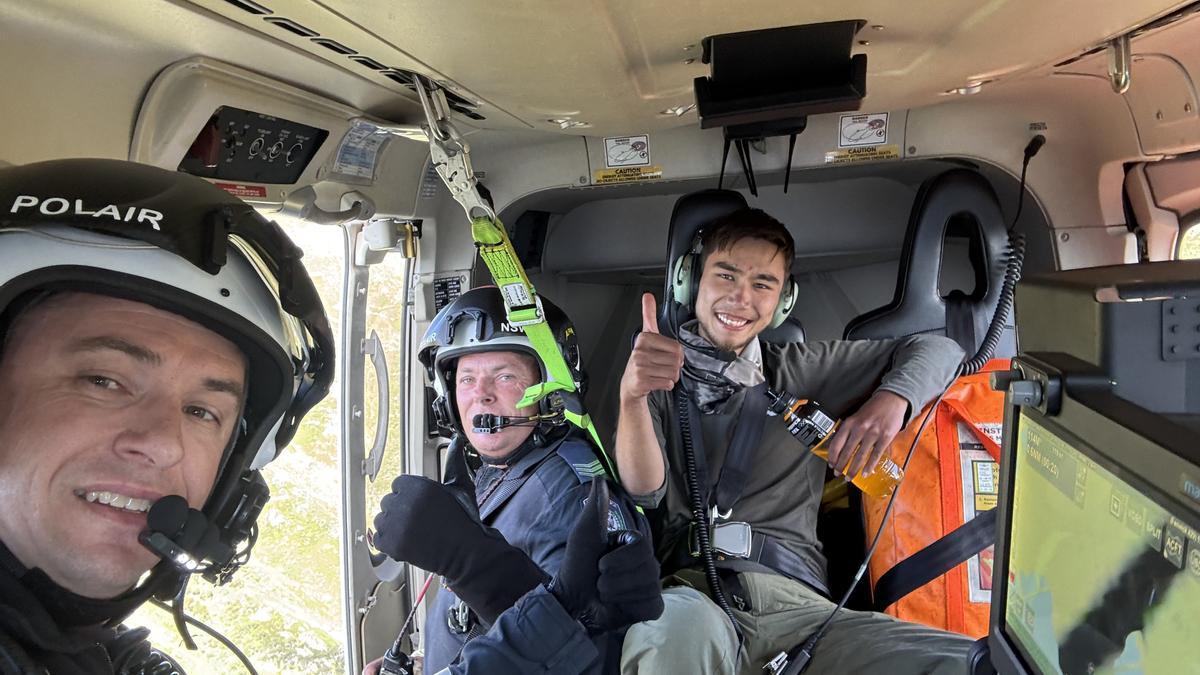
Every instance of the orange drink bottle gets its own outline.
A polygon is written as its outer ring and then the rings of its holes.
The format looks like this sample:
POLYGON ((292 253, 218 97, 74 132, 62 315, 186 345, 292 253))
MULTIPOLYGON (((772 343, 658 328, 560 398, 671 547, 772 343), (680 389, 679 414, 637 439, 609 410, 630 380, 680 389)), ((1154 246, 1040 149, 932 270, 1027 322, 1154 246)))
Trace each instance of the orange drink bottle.
MULTIPOLYGON (((840 424, 840 420, 835 420, 814 401, 799 399, 787 393, 779 394, 768 390, 769 401, 768 414, 782 416, 789 432, 814 454, 827 462, 829 458, 828 444, 840 424)), ((903 470, 888 457, 882 457, 872 472, 851 477, 851 482, 865 494, 878 498, 885 498, 891 495, 903 476, 903 470)))

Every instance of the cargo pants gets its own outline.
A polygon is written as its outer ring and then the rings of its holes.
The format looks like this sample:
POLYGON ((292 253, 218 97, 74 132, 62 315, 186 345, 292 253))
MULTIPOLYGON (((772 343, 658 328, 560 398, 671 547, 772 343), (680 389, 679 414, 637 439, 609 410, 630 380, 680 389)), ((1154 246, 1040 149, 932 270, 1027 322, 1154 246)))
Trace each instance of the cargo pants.
MULTIPOLYGON (((708 596, 692 588, 680 585, 664 590, 664 613, 658 620, 633 625, 626 634, 622 652, 621 675, 711 674, 716 675, 762 675, 764 665, 782 651, 791 650, 820 626, 836 605, 804 584, 779 575, 764 573, 741 573, 740 578, 748 605, 747 611, 733 610, 746 640, 740 649, 730 620, 708 596)), ((842 609, 816 647, 806 674, 968 675, 968 654, 973 642, 968 637, 896 619, 886 614, 842 609)))

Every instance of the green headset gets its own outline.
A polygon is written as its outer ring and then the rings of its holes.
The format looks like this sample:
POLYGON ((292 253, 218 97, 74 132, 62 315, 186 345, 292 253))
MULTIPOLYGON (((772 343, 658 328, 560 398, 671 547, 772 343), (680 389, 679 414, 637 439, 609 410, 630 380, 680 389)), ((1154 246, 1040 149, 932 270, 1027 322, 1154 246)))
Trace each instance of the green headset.
MULTIPOLYGON (((700 276, 702 270, 703 232, 699 231, 695 236, 690 250, 675 261, 671 274, 671 289, 673 300, 687 311, 694 311, 693 302, 697 295, 700 276)), ((768 328, 776 328, 784 322, 794 308, 799 294, 798 284, 790 271, 784 283, 780 299, 768 328)))

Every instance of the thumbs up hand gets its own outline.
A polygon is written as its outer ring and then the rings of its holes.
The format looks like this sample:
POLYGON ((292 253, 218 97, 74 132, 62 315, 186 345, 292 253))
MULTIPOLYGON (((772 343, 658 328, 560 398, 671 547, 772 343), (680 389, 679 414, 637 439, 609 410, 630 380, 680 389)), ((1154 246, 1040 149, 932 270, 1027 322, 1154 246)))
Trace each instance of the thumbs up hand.
POLYGON ((684 359, 682 346, 675 340, 661 335, 658 330, 656 302, 652 294, 647 293, 642 296, 642 313, 643 321, 642 332, 638 335, 621 381, 620 393, 623 401, 628 402, 646 398, 652 390, 670 391, 679 378, 684 359))

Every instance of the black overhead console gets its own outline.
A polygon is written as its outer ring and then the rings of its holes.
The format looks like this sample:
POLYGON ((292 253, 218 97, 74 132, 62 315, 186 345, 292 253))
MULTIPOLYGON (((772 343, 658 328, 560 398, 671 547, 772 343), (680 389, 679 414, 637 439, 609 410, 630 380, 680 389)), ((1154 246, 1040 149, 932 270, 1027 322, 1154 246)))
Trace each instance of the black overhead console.
MULTIPOLYGON (((278 117, 230 106, 220 106, 200 131, 178 166, 178 171, 211 179, 272 184, 293 184, 298 181, 328 135, 328 131, 278 117)), ((251 193, 237 196, 266 196, 251 193)))
POLYGON ((723 127, 725 139, 722 161, 721 182, 731 143, 736 147, 752 194, 758 195, 749 150, 750 142, 772 136, 789 136, 788 163, 784 188, 786 192, 796 136, 806 128, 807 115, 858 110, 866 93, 866 54, 850 55, 854 37, 865 24, 865 20, 848 20, 709 36, 702 41, 702 62, 712 66, 710 76, 695 78, 694 89, 701 128, 723 127))

